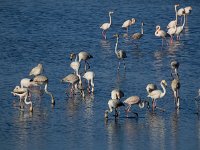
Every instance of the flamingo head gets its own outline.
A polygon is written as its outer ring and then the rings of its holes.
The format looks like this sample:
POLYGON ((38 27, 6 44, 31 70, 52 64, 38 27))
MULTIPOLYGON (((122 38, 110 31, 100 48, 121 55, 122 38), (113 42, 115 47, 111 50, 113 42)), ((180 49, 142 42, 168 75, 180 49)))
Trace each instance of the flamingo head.
POLYGON ((109 14, 110 15, 114 13, 115 12, 110 11, 109 14))
POLYGON ((71 60, 75 59, 76 55, 75 53, 70 53, 70 60, 73 61, 71 60))
POLYGON ((178 7, 179 5, 180 4, 175 4, 175 7, 178 7))
POLYGON ((115 37, 119 38, 119 34, 117 33, 112 36, 115 37))
POLYGON ((165 86, 167 86, 167 84, 166 80, 162 80, 161 83, 165 86))
POLYGON ((160 29, 160 26, 158 24, 156 27, 156 30, 160 29))
POLYGON ((136 21, 136 19, 134 18, 131 19, 131 24, 134 24, 136 21))

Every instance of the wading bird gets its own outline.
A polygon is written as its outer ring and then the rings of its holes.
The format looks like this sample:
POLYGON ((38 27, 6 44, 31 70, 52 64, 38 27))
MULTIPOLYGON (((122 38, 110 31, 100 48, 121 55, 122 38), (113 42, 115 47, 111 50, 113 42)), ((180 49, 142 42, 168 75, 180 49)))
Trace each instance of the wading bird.
POLYGON ((177 27, 176 30, 175 34, 177 35, 177 40, 180 40, 180 35, 183 30, 183 29, 185 25, 185 19, 186 21, 185 17, 185 13, 183 14, 184 16, 184 20, 182 25, 177 27))
POLYGON ((164 97, 166 93, 166 89, 167 83, 165 80, 162 80, 160 83, 161 86, 163 90, 163 92, 160 90, 154 90, 150 93, 149 94, 147 97, 151 97, 152 99, 152 106, 153 112, 156 107, 156 100, 164 97))
MULTIPOLYGON (((128 112, 131 112, 130 109, 132 105, 137 105, 141 108, 144 108, 146 102, 148 109, 149 107, 149 102, 147 101, 142 101, 140 97, 138 96, 130 96, 130 97, 126 99, 123 103, 128 105, 126 109, 127 115, 128 117, 128 112)), ((134 115, 135 113, 138 118, 138 113, 134 112, 134 115)))
POLYGON ((177 109, 180 107, 180 99, 179 95, 180 83, 179 79, 173 79, 171 83, 171 87, 173 92, 175 105, 177 109))
POLYGON ((72 85, 70 91, 73 95, 74 91, 74 90, 78 88, 79 78, 77 75, 73 74, 70 74, 68 75, 61 80, 61 82, 68 83, 72 85))
POLYGON ((37 75, 39 76, 35 76, 31 82, 32 82, 38 85, 44 85, 45 87, 44 86, 45 93, 49 95, 51 98, 51 104, 54 105, 55 103, 54 97, 52 93, 48 91, 48 78, 46 76, 42 75, 37 75))
POLYGON ((90 89, 93 94, 94 92, 94 79, 95 75, 93 71, 88 71, 83 75, 83 79, 84 77, 88 82, 88 91, 90 94, 90 89))
POLYGON ((109 110, 106 110, 105 112, 105 116, 104 114, 105 118, 108 118, 108 113, 109 113, 113 112, 113 108, 115 112, 115 117, 118 117, 119 115, 118 111, 117 110, 119 107, 124 106, 125 106, 124 103, 117 99, 110 99, 108 102, 108 104, 109 110))
POLYGON ((100 26, 100 27, 103 31, 102 30, 102 34, 104 38, 105 40, 106 38, 106 32, 110 27, 112 22, 111 15, 112 14, 114 13, 110 11, 109 13, 109 17, 110 21, 109 23, 105 23, 100 26))
POLYGON ((158 25, 156 27, 155 36, 163 38, 162 39, 162 47, 165 39, 166 42, 166 35, 167 35, 165 31, 160 29, 162 28, 158 25))
POLYGON ((177 8, 179 5, 180 4, 176 4, 174 5, 175 9, 175 15, 176 19, 170 22, 167 26, 168 30, 170 28, 175 28, 173 27, 177 26, 177 22, 178 16, 177 8))
POLYGON ((116 34, 113 36, 116 37, 116 42, 115 49, 115 53, 119 61, 118 67, 118 71, 120 67, 120 60, 122 60, 124 64, 124 69, 126 69, 126 67, 124 59, 127 58, 126 53, 124 50, 118 50, 118 46, 119 36, 120 35, 116 34))
POLYGON ((21 110, 23 107, 22 102, 23 100, 25 104, 30 105, 29 111, 32 112, 33 110, 32 102, 30 100, 29 102, 27 101, 28 95, 28 89, 26 88, 22 88, 18 86, 16 86, 14 90, 12 91, 14 92, 10 92, 15 96, 19 96, 20 98, 20 106, 21 110))
POLYGON ((136 21, 135 18, 131 18, 133 19, 127 20, 123 23, 122 28, 126 28, 127 32, 128 35, 128 27, 134 24, 135 24, 136 21))
POLYGON ((141 32, 135 33, 131 36, 132 39, 137 40, 138 40, 143 36, 144 32, 143 27, 144 23, 142 21, 141 26, 141 32))
POLYGON ((178 80, 179 76, 178 71, 179 66, 179 62, 175 60, 172 60, 170 64, 171 68, 171 74, 172 78, 177 78, 178 80))

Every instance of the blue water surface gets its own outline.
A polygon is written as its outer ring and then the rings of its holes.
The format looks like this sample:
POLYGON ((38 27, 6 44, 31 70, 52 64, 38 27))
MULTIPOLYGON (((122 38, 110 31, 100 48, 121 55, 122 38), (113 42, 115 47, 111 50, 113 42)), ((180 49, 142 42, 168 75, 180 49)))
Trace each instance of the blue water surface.
POLYGON ((118 149, 147 149, 152 150, 159 149, 178 149, 185 150, 200 149, 200 122, 194 99, 199 88, 200 78, 199 73, 200 59, 200 34, 199 30, 200 18, 200 4, 198 0, 180 0, 176 1, 170 0, 166 1, 160 0, 120 0, 116 1, 100 0, 80 0, 76 1, 62 0, 0 0, 0 110, 0 149, 5 150, 34 150, 39 149, 43 150, 68 149, 107 149, 111 150, 118 149), (121 88, 126 95, 122 100, 133 95, 138 95, 143 99, 147 99, 147 93, 145 88, 148 83, 155 83, 160 90, 160 82, 164 78, 168 84, 166 96, 157 102, 158 106, 165 109, 165 113, 157 110, 153 114, 152 110, 143 109, 133 106, 132 110, 138 112, 140 118, 131 117, 125 118, 124 108, 120 109, 120 116, 116 119, 110 113, 108 120, 104 120, 104 111, 108 108, 107 103, 110 98, 110 93, 113 88, 121 88), (70 62, 69 54, 73 52, 77 53, 81 51, 87 51, 94 57, 89 61, 91 70, 95 72, 95 95, 87 95, 84 100, 78 95, 69 98, 66 93, 67 84, 63 84, 59 81, 73 71, 69 66, 70 62), (32 99, 34 109, 33 113, 29 113, 28 108, 21 112, 17 106, 18 98, 10 94, 14 87, 19 84, 22 78, 28 77, 30 70, 39 63, 43 63, 44 73, 49 79, 49 89, 54 95, 56 103, 54 107, 51 106, 50 97, 44 93, 32 99), (189 16, 180 41, 176 41, 171 45, 162 44, 162 40, 154 35, 156 25, 160 25, 163 30, 167 31, 166 26, 170 21, 175 19, 174 4, 179 3, 179 7, 192 6, 193 10, 189 16), (138 41, 133 41, 119 36, 119 48, 125 50, 127 54, 125 72, 122 64, 119 73, 117 71, 118 61, 114 52, 116 39, 112 37, 116 33, 123 35, 127 31, 121 28, 124 21, 136 17, 136 23, 129 28, 129 34, 140 32, 140 23, 144 21, 144 36, 138 41), (181 85, 180 93, 181 101, 181 107, 178 112, 174 107, 174 101, 171 86, 171 74, 170 62, 175 59, 180 62, 179 70, 181 85), (102 39, 100 26, 104 23, 109 21, 108 12, 113 10, 111 27, 107 32, 107 40, 102 39))

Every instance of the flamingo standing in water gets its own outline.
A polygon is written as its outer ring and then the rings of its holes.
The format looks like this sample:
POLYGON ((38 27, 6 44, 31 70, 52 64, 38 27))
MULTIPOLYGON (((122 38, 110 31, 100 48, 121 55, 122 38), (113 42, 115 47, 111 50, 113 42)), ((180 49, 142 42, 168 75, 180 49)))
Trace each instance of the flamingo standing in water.
POLYGON ((186 18, 185 19, 186 14, 184 12, 183 16, 184 14, 184 20, 182 25, 177 27, 176 30, 175 34, 177 35, 177 40, 180 40, 180 35, 183 30, 184 26, 185 26, 185 22, 186 18))
POLYGON ((142 21, 141 26, 141 32, 135 33, 131 36, 134 40, 139 40, 144 34, 143 26, 144 24, 142 21))
POLYGON ((171 76, 174 78, 179 78, 178 70, 179 66, 179 62, 175 60, 172 60, 170 64, 171 66, 171 76))
POLYGON ((174 99, 175 105, 177 109, 180 107, 180 99, 179 95, 180 83, 179 79, 173 79, 171 83, 171 87, 174 94, 174 99))
MULTIPOLYGON (((138 96, 130 96, 130 97, 126 99, 123 103, 128 105, 127 109, 126 107, 127 116, 128 116, 128 112, 130 112, 130 109, 132 105, 137 105, 141 108, 144 108, 146 102, 148 107, 149 107, 149 102, 147 101, 142 101, 140 97, 138 96)), ((136 113, 134 111, 134 115, 135 113, 137 117, 138 117, 138 113, 136 113)))
POLYGON ((22 88, 18 86, 16 86, 14 90, 12 91, 14 92, 10 92, 15 96, 19 96, 20 98, 20 108, 23 108, 22 102, 24 97, 24 103, 28 105, 30 105, 29 111, 32 112, 33 110, 32 102, 30 100, 29 102, 27 101, 28 95, 28 89, 26 88, 22 88))
POLYGON ((109 14, 110 22, 109 23, 105 23, 100 26, 100 27, 103 31, 102 32, 103 37, 106 39, 106 32, 110 27, 112 22, 111 15, 112 14, 114 13, 110 11, 109 14))
POLYGON ((167 35, 165 31, 160 29, 162 28, 158 25, 156 27, 155 36, 163 38, 162 39, 162 47, 165 39, 166 42, 166 35, 167 35))
POLYGON ((109 110, 106 110, 104 116, 106 118, 108 118, 108 113, 109 113, 113 112, 113 108, 115 112, 115 117, 118 117, 119 115, 118 111, 117 110, 119 107, 124 106, 125 106, 124 103, 117 99, 110 99, 108 102, 108 104, 109 110))
POLYGON ((164 97, 166 93, 166 89, 167 83, 165 80, 162 80, 160 83, 161 86, 163 90, 163 92, 160 90, 154 90, 150 93, 149 94, 147 97, 151 97, 152 99, 152 106, 153 112, 156 107, 156 100, 160 98, 163 98, 164 97))
POLYGON ((168 30, 169 28, 173 28, 177 25, 177 21, 178 15, 177 8, 179 5, 180 4, 176 4, 174 5, 175 9, 175 15, 176 19, 170 22, 167 26, 168 30))
POLYGON ((136 21, 135 18, 130 19, 132 20, 127 20, 123 23, 122 28, 126 28, 127 32, 128 35, 128 27, 134 24, 135 24, 136 21))
POLYGON ((45 93, 49 95, 51 98, 51 104, 54 105, 55 105, 55 102, 54 97, 52 93, 48 91, 48 78, 46 76, 42 75, 37 75, 39 76, 35 76, 31 82, 33 82, 35 84, 40 85, 44 85, 45 87, 44 86, 45 93))
POLYGON ((83 79, 84 77, 88 82, 88 91, 90 94, 90 90, 91 88, 91 92, 94 93, 94 79, 95 75, 93 71, 88 71, 83 75, 83 79), (90 87, 90 85, 91 85, 91 86, 90 87))
POLYGON ((124 65, 124 69, 126 69, 126 67, 124 59, 127 58, 126 53, 124 50, 118 50, 118 45, 119 35, 117 34, 113 36, 116 37, 117 41, 116 39, 115 53, 119 61, 118 67, 118 71, 119 71, 120 65, 120 60, 123 60, 124 65))

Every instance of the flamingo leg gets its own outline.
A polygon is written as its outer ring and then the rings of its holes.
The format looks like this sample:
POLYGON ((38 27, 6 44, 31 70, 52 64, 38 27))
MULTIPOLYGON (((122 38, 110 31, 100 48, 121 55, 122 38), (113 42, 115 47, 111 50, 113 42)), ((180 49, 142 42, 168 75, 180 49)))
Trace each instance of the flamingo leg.
POLYGON ((121 64, 119 59, 118 68, 118 72, 120 68, 120 64, 121 64))
POLYGON ((123 58, 124 68, 126 71, 126 66, 125 61, 123 58))

